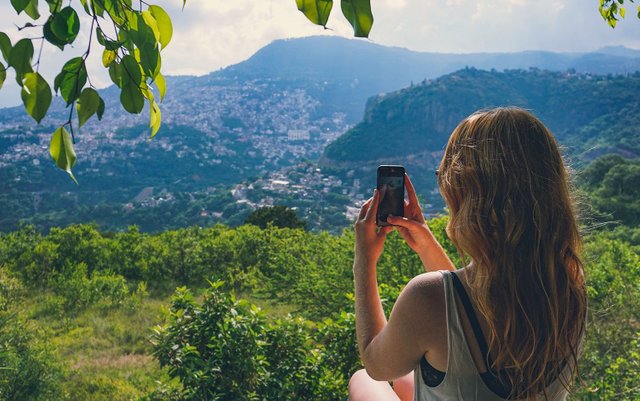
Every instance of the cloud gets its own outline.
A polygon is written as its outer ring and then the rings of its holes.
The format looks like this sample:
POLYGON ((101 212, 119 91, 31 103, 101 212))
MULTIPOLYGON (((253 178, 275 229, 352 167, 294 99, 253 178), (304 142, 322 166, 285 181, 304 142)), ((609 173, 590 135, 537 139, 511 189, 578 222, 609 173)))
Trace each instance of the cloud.
POLYGON ((218 0, 194 0, 188 2, 184 12, 180 12, 176 9, 169 10, 175 25, 173 40, 164 55, 167 61, 164 65, 170 73, 204 74, 213 70, 242 61, 270 42, 277 39, 324 34, 329 35, 341 34, 347 36, 351 34, 345 23, 340 23, 341 13, 339 7, 334 6, 329 24, 330 30, 311 24, 296 8, 295 1, 247 0, 222 1, 218 0))
MULTIPOLYGON (((602 20, 597 9, 597 2, 581 0, 398 0, 371 0, 375 21, 369 40, 379 44, 403 47, 419 51, 456 52, 506 52, 528 50, 574 51, 589 51, 608 45, 622 45, 640 49, 640 21, 631 13, 613 30, 602 20)), ((343 17, 337 0, 334 6, 327 30, 312 24, 297 10, 294 0, 188 0, 183 11, 181 0, 150 0, 163 6, 171 16, 174 26, 174 36, 171 44, 163 53, 163 73, 171 75, 184 74, 202 75, 245 59, 275 39, 316 35, 338 35, 349 37, 353 35, 352 29, 343 17)), ((88 38, 86 32, 79 36, 74 46, 63 53, 53 46, 45 45, 40 70, 51 82, 66 59, 81 54, 87 46, 88 38)), ((6 32, 15 41, 20 35, 15 27, 29 21, 24 15, 17 17, 8 1, 0 2, 0 31, 6 32)), ((91 80, 98 87, 109 85, 110 81, 101 63, 101 54, 95 51, 87 61, 91 80)), ((16 85, 8 78, 0 97, 0 107, 19 103, 18 91, 7 87, 16 85)), ((83 18, 83 26, 89 26, 83 18)), ((41 1, 41 10, 46 5, 41 1)))

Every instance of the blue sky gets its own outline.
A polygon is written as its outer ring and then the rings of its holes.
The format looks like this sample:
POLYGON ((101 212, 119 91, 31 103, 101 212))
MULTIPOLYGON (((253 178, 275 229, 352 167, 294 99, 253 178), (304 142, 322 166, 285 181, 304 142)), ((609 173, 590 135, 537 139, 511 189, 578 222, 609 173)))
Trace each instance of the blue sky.
MULTIPOLYGON (((621 21, 616 29, 611 29, 600 17, 597 10, 599 0, 371 0, 375 21, 369 40, 378 44, 403 47, 418 51, 453 52, 459 53, 480 52, 509 52, 527 50, 571 51, 578 52, 594 50, 607 45, 620 45, 640 49, 640 20, 636 18, 638 4, 629 8, 626 20, 621 21)), ((174 39, 163 54, 163 74, 168 75, 201 75, 244 60, 260 48, 277 39, 315 35, 336 35, 351 37, 353 33, 341 14, 339 4, 335 3, 328 30, 312 25, 297 11, 294 0, 187 0, 187 6, 181 11, 182 0, 157 0, 168 11, 174 21, 174 39)), ((87 35, 81 33, 73 48, 63 53, 53 46, 44 46, 40 72, 51 80, 60 69, 65 60, 83 52, 87 45, 87 35)), ((15 26, 28 21, 22 16, 16 17, 8 0, 0 4, 0 30, 6 33, 15 41, 20 36, 15 26)), ((100 62, 100 54, 95 51, 89 61, 89 73, 94 85, 102 87, 111 83, 100 62)), ((20 104, 19 91, 13 79, 9 77, 0 93, 0 107, 20 104)))

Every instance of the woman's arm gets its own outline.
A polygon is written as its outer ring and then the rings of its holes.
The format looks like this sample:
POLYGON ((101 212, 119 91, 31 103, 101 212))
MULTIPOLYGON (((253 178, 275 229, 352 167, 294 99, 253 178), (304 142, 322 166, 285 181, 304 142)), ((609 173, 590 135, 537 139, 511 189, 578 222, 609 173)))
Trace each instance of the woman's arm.
POLYGON ((356 237, 354 266, 356 323, 356 329, 359 351, 365 367, 370 376, 377 380, 393 380, 408 373, 414 369, 427 348, 430 330, 425 323, 429 321, 428 316, 431 312, 425 305, 434 305, 427 299, 435 294, 434 290, 425 289, 425 283, 436 282, 441 286, 441 275, 437 273, 419 276, 410 282, 400 295, 387 322, 379 297, 376 275, 376 267, 377 261, 382 252, 386 235, 393 228, 389 227, 376 228, 375 215, 377 210, 379 195, 376 190, 373 198, 366 202, 363 206, 355 226, 356 237))
POLYGON ((394 227, 388 226, 377 229, 375 219, 379 201, 379 191, 375 190, 374 196, 363 205, 355 224, 355 255, 353 269, 354 274, 356 321, 356 330, 360 356, 364 359, 366 347, 383 328, 386 324, 386 318, 380 302, 376 274, 376 264, 383 250, 386 236, 394 227))
POLYGON ((408 176, 405 173, 405 184, 407 191, 408 201, 405 202, 405 217, 392 216, 388 217, 388 222, 394 225, 410 247, 418 254, 427 272, 441 270, 455 270, 455 267, 429 228, 426 223, 416 195, 415 190, 408 176))

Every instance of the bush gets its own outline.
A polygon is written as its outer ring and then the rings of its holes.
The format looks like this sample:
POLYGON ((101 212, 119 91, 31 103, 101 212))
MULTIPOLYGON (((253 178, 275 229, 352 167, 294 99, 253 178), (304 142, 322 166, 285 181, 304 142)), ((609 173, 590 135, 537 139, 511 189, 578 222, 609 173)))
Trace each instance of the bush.
POLYGON ((16 279, 8 275, 4 268, 0 268, 0 398, 4 400, 44 400, 59 399, 61 395, 59 383, 62 375, 60 364, 46 345, 38 340, 36 333, 24 322, 20 320, 17 307, 23 295, 23 288, 21 283, 16 279))
MULTIPOLYGON (((332 400, 346 396, 346 380, 331 359, 327 359, 326 347, 317 341, 318 331, 312 323, 301 318, 290 318, 268 320, 257 307, 243 301, 236 301, 232 294, 222 291, 223 282, 216 282, 205 292, 202 304, 196 303, 191 292, 183 288, 178 289, 174 297, 168 325, 157 328, 152 338, 154 354, 163 366, 167 366, 171 377, 178 378, 182 384, 179 400, 226 399, 240 400, 259 399, 279 400, 298 399, 332 400)), ((330 337, 326 328, 321 331, 324 338, 330 337)))
POLYGON ((584 254, 586 269, 589 300, 589 312, 586 341, 582 359, 579 365, 580 374, 575 399, 586 400, 637 401, 640 397, 639 379, 640 375, 640 329, 638 325, 640 321, 640 253, 637 248, 623 241, 608 238, 608 232, 589 238, 585 245, 584 254))

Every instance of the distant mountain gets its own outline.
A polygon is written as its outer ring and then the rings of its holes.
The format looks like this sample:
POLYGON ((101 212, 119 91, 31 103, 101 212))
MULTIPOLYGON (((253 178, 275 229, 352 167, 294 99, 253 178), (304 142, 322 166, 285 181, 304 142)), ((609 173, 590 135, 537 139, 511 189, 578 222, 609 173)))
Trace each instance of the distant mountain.
POLYGON ((302 81, 319 80, 324 81, 320 90, 312 93, 321 99, 325 111, 346 111, 349 123, 361 119, 363 106, 367 98, 383 92, 393 91, 427 79, 432 79, 466 67, 491 70, 539 68, 554 71, 576 70, 575 72, 603 75, 610 74, 624 74, 640 71, 640 51, 621 47, 607 47, 593 52, 581 53, 557 53, 545 51, 527 51, 511 53, 472 53, 466 54, 418 52, 396 47, 387 47, 356 39, 323 36, 275 41, 260 50, 249 59, 211 75, 246 79, 285 78, 302 81))
POLYGON ((609 55, 618 56, 628 58, 636 58, 640 57, 640 50, 635 49, 631 49, 623 46, 606 46, 595 51, 594 53, 608 54, 609 55))

